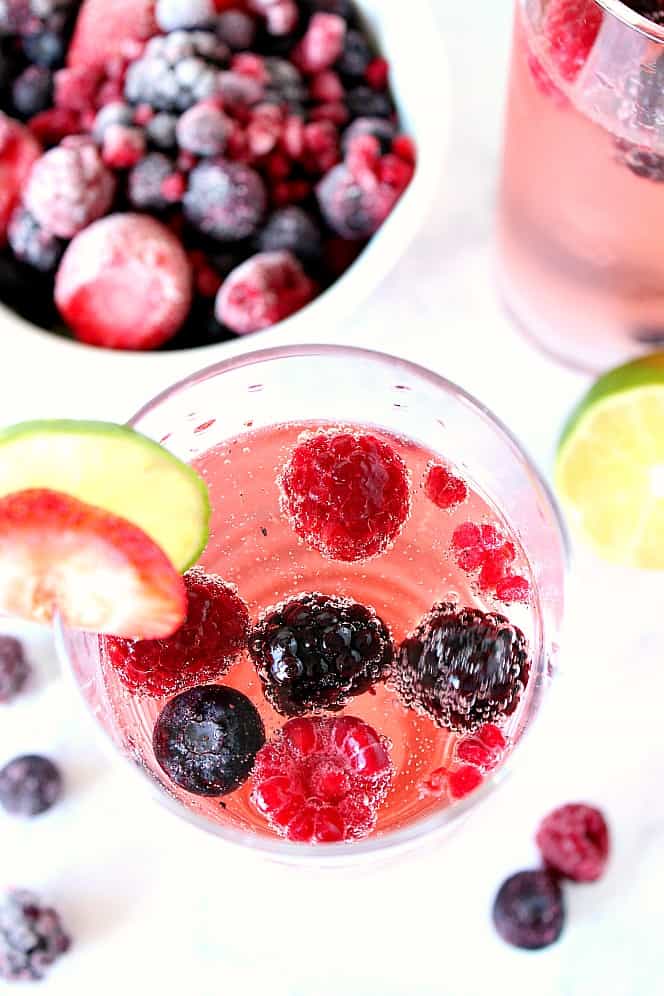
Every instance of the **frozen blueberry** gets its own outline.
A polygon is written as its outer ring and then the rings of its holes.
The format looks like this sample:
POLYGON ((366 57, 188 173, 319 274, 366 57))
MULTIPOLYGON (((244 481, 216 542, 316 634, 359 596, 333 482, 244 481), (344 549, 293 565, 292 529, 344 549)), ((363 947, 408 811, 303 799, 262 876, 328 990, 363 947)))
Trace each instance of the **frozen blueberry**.
POLYGON ((58 768, 47 758, 37 755, 25 755, 13 759, 0 770, 0 804, 9 814, 25 817, 34 817, 50 809, 60 799, 62 788, 62 779, 58 768))
POLYGON ((321 252, 321 235, 319 227, 303 208, 296 206, 288 206, 273 213, 260 233, 257 240, 259 251, 288 250, 304 262, 319 259, 321 252))
POLYGON ((61 33, 51 30, 43 30, 26 35, 23 39, 23 50, 31 63, 53 69, 64 64, 66 52, 66 39, 61 33))
POLYGON ((170 150, 174 148, 176 144, 176 133, 178 116, 164 112, 159 112, 146 124, 146 133, 150 142, 158 148, 164 150, 170 150))
POLYGON ((22 689, 30 673, 30 669, 25 657, 22 645, 18 640, 13 637, 0 634, 0 704, 7 703, 13 699, 22 689))
POLYGON ((495 899, 493 909, 493 921, 497 931, 503 940, 516 947, 535 950, 549 946, 558 939, 564 926, 565 912, 560 884, 556 875, 547 870, 517 872, 504 882, 495 899))
POLYGON ((166 208, 167 202, 162 193, 162 185, 165 179, 173 172, 174 166, 170 159, 160 153, 151 153, 139 162, 129 173, 128 184, 128 197, 131 204, 137 209, 159 211, 166 208))
POLYGON ((218 15, 216 29, 218 36, 234 51, 250 50, 256 34, 255 21, 244 11, 234 8, 222 12, 218 15))
POLYGON ((184 197, 184 213, 191 224, 202 233, 220 241, 234 241, 243 239, 254 234, 258 228, 265 211, 267 200, 264 184, 258 173, 243 164, 220 159, 201 163, 190 173, 188 189, 184 197))
POLYGON ((346 102, 352 117, 373 117, 390 118, 394 112, 394 106, 389 96, 383 92, 378 92, 365 85, 361 85, 349 90, 346 96, 346 102))
POLYGON ((49 107, 53 98, 53 80, 51 72, 46 67, 34 65, 24 70, 15 80, 12 89, 12 97, 15 110, 20 117, 28 119, 49 107))
POLYGON ((54 272, 64 252, 66 243, 52 234, 45 228, 23 207, 18 207, 12 216, 8 230, 8 241, 16 258, 31 267, 44 273, 54 272))
POLYGON ((354 78, 363 78, 367 68, 373 57, 372 51, 365 36, 360 31, 350 30, 346 32, 343 51, 335 65, 336 70, 343 76, 354 78))

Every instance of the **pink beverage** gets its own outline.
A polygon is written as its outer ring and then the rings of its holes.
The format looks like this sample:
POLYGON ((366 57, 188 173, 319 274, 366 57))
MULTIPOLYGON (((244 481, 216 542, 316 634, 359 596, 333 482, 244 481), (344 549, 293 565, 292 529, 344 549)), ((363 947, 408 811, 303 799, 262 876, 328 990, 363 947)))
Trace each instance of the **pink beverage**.
MULTIPOLYGON (((595 371, 614 365, 664 344, 664 262, 658 238, 664 222, 664 29, 615 0, 520 0, 517 4, 507 112, 499 222, 499 249, 502 284, 507 305, 521 326, 547 351, 570 364, 595 371)), ((633 7, 659 9, 658 0, 635 0, 633 7)))
MULTIPOLYGON (((248 606, 252 628, 266 610, 310 592, 345 599, 372 609, 389 629, 397 649, 392 676, 351 697, 339 711, 304 710, 305 719, 350 717, 370 725, 390 755, 391 779, 375 805, 374 823, 362 833, 381 848, 418 834, 418 828, 442 824, 493 785, 533 715, 550 676, 555 648, 552 639, 561 605, 564 546, 557 519, 546 490, 516 452, 491 420, 448 384, 390 357, 327 347, 261 353, 204 373, 145 409, 134 424, 144 432, 158 433, 179 457, 186 454, 208 484, 212 506, 211 535, 199 565, 235 586, 248 606), (374 557, 354 562, 330 559, 299 538, 280 498, 279 476, 302 441, 340 432, 380 440, 408 471, 411 511, 391 546, 374 557), (513 710, 469 732, 439 726, 417 703, 406 703, 398 676, 400 646, 438 602, 506 616, 508 632, 522 632, 529 660, 526 686, 519 689, 513 710), (476 477, 470 461, 476 447, 508 485, 511 509, 524 516, 525 528, 517 525, 491 493, 492 475, 476 477), (441 494, 439 478, 429 478, 431 465, 443 466, 442 477, 461 491, 441 494), (462 424, 477 420, 463 460, 462 424), (322 410, 325 419, 287 417, 309 408, 322 410), (269 421, 273 405, 280 397, 284 420, 269 421), (481 550, 468 550, 476 528, 482 532, 481 550), (369 385, 363 405, 358 406, 357 393, 361 381, 369 385), (351 420, 350 411, 365 408, 367 421, 351 420), (431 430, 440 445, 431 447, 431 430), (303 388, 305 374, 315 378, 303 388)), ((222 797, 207 797, 184 790, 168 778, 155 758, 152 733, 169 696, 150 698, 128 691, 94 638, 65 633, 65 647, 85 696, 115 744, 166 792, 181 813, 228 838, 272 850, 301 848, 257 808, 255 776, 222 797)), ((244 694, 259 712, 268 742, 290 721, 269 702, 250 654, 245 649, 218 682, 244 694)), ((358 845, 357 839, 319 847, 323 854, 358 845)))

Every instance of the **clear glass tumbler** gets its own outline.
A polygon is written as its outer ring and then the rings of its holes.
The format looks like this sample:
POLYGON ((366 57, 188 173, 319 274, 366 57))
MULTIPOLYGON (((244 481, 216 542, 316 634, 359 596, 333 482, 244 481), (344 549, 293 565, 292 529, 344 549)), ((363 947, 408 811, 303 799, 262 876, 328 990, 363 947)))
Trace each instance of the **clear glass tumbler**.
MULTIPOLYGON (((309 846, 279 838, 252 809, 245 786, 228 796, 224 809, 217 799, 193 795, 172 784, 156 762, 151 747, 154 723, 163 701, 133 697, 108 666, 98 637, 57 627, 60 651, 90 709, 112 743, 168 808, 221 838, 280 859, 326 865, 354 861, 412 846, 443 831, 497 787, 537 712, 554 671, 563 605, 567 550, 564 528, 550 491, 514 438, 486 409, 444 378, 400 359, 372 352, 333 346, 302 346, 272 349, 234 358, 198 373, 161 394, 134 417, 132 425, 196 466, 207 477, 213 510, 211 536, 200 563, 238 585, 253 618, 266 607, 303 590, 336 593, 372 604, 391 627, 397 642, 410 632, 436 601, 450 597, 451 592, 480 607, 482 598, 447 553, 454 518, 425 498, 421 485, 423 471, 433 453, 461 470, 470 492, 459 516, 479 515, 510 535, 521 551, 522 569, 531 581, 529 604, 500 607, 528 636, 532 672, 519 706, 504 728, 510 746, 507 758, 471 796, 453 804, 434 797, 423 798, 415 782, 429 773, 425 768, 436 736, 447 736, 427 719, 400 705, 388 685, 356 697, 347 708, 389 736, 400 780, 381 808, 376 829, 368 839, 309 846), (301 425, 369 426, 391 438, 412 472, 413 511, 393 549, 374 560, 356 563, 327 561, 297 540, 287 518, 280 513, 275 473, 301 425)), ((265 701, 251 661, 245 656, 220 680, 246 693, 260 710, 268 736, 285 721, 265 701)))
POLYGON ((517 0, 499 210, 499 264, 504 299, 520 326, 548 352, 571 365, 597 372, 664 345, 664 255, 661 251, 661 233, 664 229, 664 15, 658 24, 639 13, 659 10, 658 0, 633 0, 631 7, 617 0, 588 0, 574 4, 553 0, 517 0))

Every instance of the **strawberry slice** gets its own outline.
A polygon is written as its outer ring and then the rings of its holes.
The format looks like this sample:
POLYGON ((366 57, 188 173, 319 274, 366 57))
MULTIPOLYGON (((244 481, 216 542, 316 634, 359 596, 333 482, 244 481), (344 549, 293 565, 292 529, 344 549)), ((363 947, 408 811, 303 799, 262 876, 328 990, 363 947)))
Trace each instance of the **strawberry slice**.
POLYGON ((143 531, 126 520, 62 493, 41 488, 12 493, 0 500, 0 612, 47 624, 58 612, 66 625, 83 630, 139 639, 156 639, 170 637, 185 621, 187 601, 184 581, 162 551, 143 531))
POLYGON ((77 19, 74 34, 67 57, 68 66, 101 67, 110 59, 121 54, 125 42, 143 42, 159 32, 155 16, 156 0, 84 0, 77 19))
POLYGON ((8 224, 12 213, 18 201, 21 189, 35 161, 41 154, 40 146, 34 137, 23 125, 0 112, 0 249, 5 244, 8 224))

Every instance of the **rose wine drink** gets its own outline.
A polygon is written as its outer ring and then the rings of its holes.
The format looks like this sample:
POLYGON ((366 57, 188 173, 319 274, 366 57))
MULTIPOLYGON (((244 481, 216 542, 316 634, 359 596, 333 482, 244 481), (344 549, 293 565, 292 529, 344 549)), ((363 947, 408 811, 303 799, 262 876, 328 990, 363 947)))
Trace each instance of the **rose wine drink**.
POLYGON ((664 5, 657 0, 635 0, 631 7, 615 0, 517 0, 508 101, 499 218, 499 252, 502 285, 507 304, 521 326, 547 351, 573 365, 597 371, 664 344, 664 260, 659 250, 659 234, 664 224, 664 5))
MULTIPOLYGON (((204 404, 182 397, 185 424, 160 437, 178 455, 185 453, 208 487, 211 504, 210 538, 197 564, 185 574, 189 606, 186 624, 167 640, 140 641, 64 635, 73 670, 99 720, 122 750, 189 818, 234 839, 296 844, 354 844, 364 838, 391 840, 467 804, 463 802, 493 784, 521 737, 551 672, 553 647, 546 651, 549 601, 561 598, 559 534, 553 520, 533 519, 532 550, 528 530, 521 530, 474 474, 456 437, 446 451, 445 404, 437 421, 441 446, 431 446, 426 433, 396 431, 394 421, 412 429, 425 416, 402 369, 391 372, 389 423, 348 418, 358 396, 340 381, 337 401, 331 406, 322 387, 318 405, 327 418, 287 417, 296 410, 316 412, 316 397, 300 408, 269 370, 251 371, 249 357, 243 373, 249 404, 224 417, 228 396, 206 379, 204 404), (284 418, 268 419, 280 389, 284 418), (539 543, 551 550, 548 562, 533 555, 539 543), (270 385, 270 405, 259 398, 270 385)), ((315 370, 347 364, 357 354, 360 369, 399 361, 350 350, 311 347, 311 355, 277 351, 265 363, 315 370)), ((525 512, 540 483, 527 478, 514 487, 511 509, 525 512)), ((144 432, 165 424, 159 402, 135 423, 144 432)), ((496 458, 488 437, 485 458, 496 458)))

